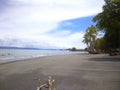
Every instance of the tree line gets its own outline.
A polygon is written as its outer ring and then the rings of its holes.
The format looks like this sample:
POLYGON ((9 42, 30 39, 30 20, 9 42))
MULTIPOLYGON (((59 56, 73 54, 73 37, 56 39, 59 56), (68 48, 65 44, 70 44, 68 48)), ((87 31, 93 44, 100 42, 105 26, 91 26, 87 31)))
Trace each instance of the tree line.
POLYGON ((86 29, 86 33, 85 33, 83 38, 84 38, 83 42, 87 45, 87 49, 90 53, 101 52, 109 52, 111 53, 113 51, 120 51, 120 0, 104 0, 105 2, 105 6, 104 4, 102 8, 103 10, 103 11, 95 16, 93 19, 94 22, 96 22, 96 25, 94 26, 92 25, 86 29), (98 31, 101 31, 105 33, 103 37, 101 38, 96 38, 98 31))

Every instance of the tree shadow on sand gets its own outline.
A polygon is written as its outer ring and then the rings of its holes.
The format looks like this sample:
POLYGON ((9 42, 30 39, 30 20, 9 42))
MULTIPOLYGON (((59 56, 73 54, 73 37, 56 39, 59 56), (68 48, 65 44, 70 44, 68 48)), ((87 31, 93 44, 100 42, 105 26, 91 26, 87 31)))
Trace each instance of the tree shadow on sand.
POLYGON ((95 58, 97 57, 91 58, 90 57, 90 61, 96 61, 103 62, 107 61, 114 62, 120 62, 120 56, 113 56, 111 57, 103 57, 95 58))

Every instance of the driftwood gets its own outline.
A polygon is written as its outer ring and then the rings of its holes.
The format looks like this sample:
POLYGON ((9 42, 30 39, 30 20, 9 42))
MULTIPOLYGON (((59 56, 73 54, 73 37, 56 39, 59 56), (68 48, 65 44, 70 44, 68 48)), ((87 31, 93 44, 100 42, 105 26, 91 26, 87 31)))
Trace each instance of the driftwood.
POLYGON ((53 77, 49 76, 47 81, 44 83, 42 85, 40 80, 40 84, 38 88, 37 86, 37 90, 42 90, 43 88, 47 88, 49 90, 56 90, 54 86, 55 80, 51 78, 53 77))

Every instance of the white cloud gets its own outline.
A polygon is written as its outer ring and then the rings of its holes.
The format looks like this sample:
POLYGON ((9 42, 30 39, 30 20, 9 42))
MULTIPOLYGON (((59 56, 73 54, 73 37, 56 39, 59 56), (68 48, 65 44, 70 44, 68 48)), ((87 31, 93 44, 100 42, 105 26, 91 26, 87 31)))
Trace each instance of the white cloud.
MULTIPOLYGON (((45 47, 58 47, 62 48, 71 47, 73 46, 81 48, 81 47, 85 47, 85 45, 81 43, 83 34, 80 32, 76 33, 72 33, 68 30, 57 31, 56 28, 59 26, 59 22, 66 20, 83 17, 93 15, 101 11, 101 8, 104 2, 102 1, 104 0, 68 0, 70 1, 66 0, 11 0, 9 1, 9 5, 0 15, 0 30, 1 36, 0 34, 1 45, 10 45, 23 46, 27 46, 32 45, 30 46, 45 47), (49 34, 49 32, 55 31, 53 30, 56 30, 56 32, 49 34), (15 41, 13 40, 16 39, 15 41)), ((67 24, 71 24, 73 23, 69 23, 67 24)))

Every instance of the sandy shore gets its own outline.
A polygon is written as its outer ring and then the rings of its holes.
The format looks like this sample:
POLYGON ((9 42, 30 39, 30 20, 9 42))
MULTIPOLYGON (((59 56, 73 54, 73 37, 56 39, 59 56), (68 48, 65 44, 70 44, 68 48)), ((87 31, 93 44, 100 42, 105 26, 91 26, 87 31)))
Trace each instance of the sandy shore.
POLYGON ((65 55, 57 56, 43 57, 29 60, 14 62, 4 64, 0 64, 0 90, 36 90, 37 85, 38 87, 38 81, 35 79, 41 79, 41 81, 42 81, 46 80, 49 75, 54 76, 52 77, 56 80, 55 85, 57 89, 58 90, 120 90, 120 56, 115 56, 111 57, 107 55, 103 54, 89 55, 83 55, 77 54, 75 55, 65 55))

